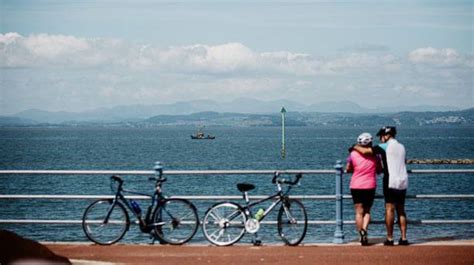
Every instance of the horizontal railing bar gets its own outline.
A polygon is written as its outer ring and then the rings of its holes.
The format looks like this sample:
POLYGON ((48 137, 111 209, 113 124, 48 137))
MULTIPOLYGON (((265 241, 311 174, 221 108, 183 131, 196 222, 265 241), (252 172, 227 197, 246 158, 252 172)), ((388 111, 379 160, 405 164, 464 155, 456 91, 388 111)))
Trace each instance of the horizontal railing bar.
MULTIPOLYGON (((23 175, 34 174, 40 174, 47 175, 45 174, 62 175, 154 175, 157 173, 152 170, 0 170, 0 175, 15 174, 23 175)), ((337 170, 299 170, 294 169, 290 170, 174 170, 164 171, 163 174, 168 175, 215 175, 252 174, 272 174, 277 171, 282 174, 295 174, 299 173, 306 174, 334 174, 337 170)), ((474 169, 412 169, 407 172, 415 174, 440 173, 474 173, 474 169)))
MULTIPOLYGON (((0 224, 82 224, 82 220, 44 220, 22 219, 0 219, 0 224)), ((465 220, 407 220, 408 224, 462 224, 474 224, 474 219, 467 219, 465 220)), ((330 220, 308 220, 308 224, 315 225, 331 225, 336 224, 336 221, 330 220)), ((373 220, 370 224, 385 224, 385 220, 373 220)), ((275 221, 262 221, 261 224, 267 224, 275 225, 278 223, 275 221)), ((348 225, 356 223, 352 220, 346 220, 342 222, 348 225)), ((130 222, 131 224, 135 224, 135 222, 130 222)))
MULTIPOLYGON (((163 175, 211 175, 222 174, 226 175, 239 174, 273 174, 277 171, 281 174, 295 174, 299 173, 308 174, 334 174, 336 170, 170 170, 168 171, 163 171, 163 175)), ((0 170, 0 174, 39 174, 70 175, 156 175, 155 171, 126 170, 125 170, 0 170)))
MULTIPOLYGON (((16 194, 6 195, 0 195, 0 199, 49 199, 53 200, 80 199, 113 199, 115 195, 25 195, 20 195, 16 194)), ((474 199, 474 194, 458 194, 454 195, 450 194, 436 194, 432 195, 426 194, 428 195, 408 195, 405 197, 412 199, 474 199)), ((211 196, 187 195, 175 195, 168 198, 179 198, 193 200, 237 200, 242 199, 242 195, 231 195, 225 196, 221 195, 211 196)), ((331 200, 336 199, 336 195, 297 195, 289 197, 294 199, 309 200, 331 200)), ((150 199, 150 196, 131 195, 124 198, 130 199, 145 200, 150 199)), ((267 198, 269 196, 259 195, 249 196, 249 199, 256 200, 267 198)), ((343 199, 352 199, 351 195, 343 195, 343 199)), ((383 198, 383 195, 376 195, 376 198, 383 198)))
POLYGON ((408 198, 427 199, 436 199, 440 198, 445 199, 461 199, 474 198, 474 195, 470 194, 457 194, 455 195, 451 194, 439 195, 433 194, 435 195, 424 194, 426 195, 409 195, 405 196, 408 198))
MULTIPOLYGON (((112 195, 18 195, 0 195, 0 199, 56 199, 60 200, 65 199, 112 199, 116 196, 112 195)), ((169 196, 169 198, 179 198, 193 200, 217 200, 222 199, 235 200, 242 199, 242 195, 214 196, 191 196, 185 195, 181 196, 178 195, 174 196, 169 196)), ((290 196, 290 198, 299 199, 334 199, 337 197, 334 195, 302 195, 300 196, 290 196)), ((125 196, 125 198, 130 199, 136 199, 141 200, 150 199, 150 196, 125 196)), ((255 200, 267 198, 269 196, 259 195, 254 196, 249 196, 250 200, 255 200)))
MULTIPOLYGON (((115 195, 21 195, 13 194, 11 195, 0 195, 0 199, 48 199, 52 200, 81 199, 113 199, 115 195)), ((212 196, 184 195, 169 196, 169 198, 179 198, 193 200, 237 200, 242 199, 242 195, 232 195, 224 196, 220 195, 212 196)), ((459 194, 455 195, 449 194, 444 195, 440 194, 436 194, 434 195, 408 195, 405 197, 412 199, 474 199, 474 194, 459 194)), ((294 199, 309 200, 331 200, 336 199, 336 195, 297 195, 289 197, 294 199)), ((150 196, 130 195, 132 196, 124 196, 128 199, 145 200, 150 199, 150 196)), ((249 199, 256 200, 267 198, 269 196, 259 195, 249 196, 249 199)), ((343 195, 343 199, 352 199, 351 195, 343 195)), ((383 198, 383 195, 376 195, 376 198, 383 198)))
POLYGON ((154 175, 156 171, 149 171, 127 170, 121 170, 123 171, 115 170, 0 170, 0 175, 11 174, 17 174, 21 175, 32 174, 40 174, 44 175, 48 174, 59 175, 154 175))
POLYGON ((408 171, 408 173, 418 174, 433 173, 474 173, 474 169, 411 169, 406 171, 408 171))
MULTIPOLYGON (((116 197, 113 195, 0 195, 0 199, 50 199, 54 200, 73 199, 112 199, 116 197)), ((132 195, 134 196, 125 196, 125 198, 130 199, 138 199, 136 200, 145 199, 150 199, 150 197, 146 196, 132 195)))
POLYGON ((0 223, 5 224, 82 224, 82 220, 44 220, 34 219, 36 220, 28 219, 2 219, 4 220, 0 220, 0 223))

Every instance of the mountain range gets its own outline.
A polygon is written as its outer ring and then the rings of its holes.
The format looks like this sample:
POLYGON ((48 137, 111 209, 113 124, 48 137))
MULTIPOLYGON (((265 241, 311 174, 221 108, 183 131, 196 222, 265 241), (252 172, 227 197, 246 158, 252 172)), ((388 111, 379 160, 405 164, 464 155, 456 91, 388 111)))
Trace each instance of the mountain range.
POLYGON ((67 112, 63 111, 55 112, 36 109, 31 109, 7 116, 0 116, 0 124, 33 124, 44 123, 53 124, 85 122, 94 123, 139 122, 158 115, 188 115, 201 112, 271 115, 278 114, 283 105, 289 112, 308 113, 321 113, 336 114, 340 113, 353 114, 382 114, 386 115, 403 111, 420 112, 436 112, 455 111, 460 109, 444 106, 413 106, 382 108, 376 108, 372 109, 362 107, 358 104, 350 101, 328 102, 324 102, 308 105, 303 104, 293 101, 286 100, 264 101, 248 98, 240 98, 232 101, 220 103, 212 100, 197 100, 167 104, 145 105, 129 105, 117 106, 109 108, 100 108, 92 110, 80 112, 67 112))

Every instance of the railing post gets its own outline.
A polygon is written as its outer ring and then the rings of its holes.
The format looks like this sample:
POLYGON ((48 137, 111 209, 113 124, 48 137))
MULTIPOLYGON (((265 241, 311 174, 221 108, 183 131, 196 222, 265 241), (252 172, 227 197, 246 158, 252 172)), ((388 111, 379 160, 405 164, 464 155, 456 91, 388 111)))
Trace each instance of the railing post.
POLYGON ((336 175, 336 183, 335 187, 336 197, 336 227, 334 235, 333 243, 337 244, 341 244, 344 243, 343 219, 343 202, 342 187, 343 167, 340 160, 338 160, 337 162, 336 160, 336 165, 334 166, 336 175))
POLYGON ((155 169, 155 175, 160 178, 162 177, 163 171, 163 167, 161 163, 162 162, 157 161, 156 163, 155 161, 154 171, 155 169))

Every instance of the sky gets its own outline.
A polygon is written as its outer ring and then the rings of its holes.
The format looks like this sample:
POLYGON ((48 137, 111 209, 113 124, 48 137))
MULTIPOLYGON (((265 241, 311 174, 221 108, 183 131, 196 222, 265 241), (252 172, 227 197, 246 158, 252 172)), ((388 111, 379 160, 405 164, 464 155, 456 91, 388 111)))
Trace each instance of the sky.
POLYGON ((241 98, 251 98, 267 101, 285 99, 308 105, 323 102, 351 101, 368 108, 427 105, 449 106, 455 108, 474 108, 473 84, 474 68, 473 30, 474 1, 444 0, 361 0, 331 1, 209 0, 153 1, 149 0, 119 1, 103 0, 78 1, 66 0, 0 0, 0 115, 8 115, 34 108, 52 111, 66 111, 79 112, 97 108, 139 104, 145 105, 164 104, 201 99, 225 102, 241 98))

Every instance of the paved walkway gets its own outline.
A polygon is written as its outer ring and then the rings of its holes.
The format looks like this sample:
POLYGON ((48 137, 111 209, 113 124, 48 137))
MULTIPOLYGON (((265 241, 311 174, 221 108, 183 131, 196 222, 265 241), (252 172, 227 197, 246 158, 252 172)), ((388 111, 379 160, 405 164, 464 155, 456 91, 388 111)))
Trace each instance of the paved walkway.
POLYGON ((419 265, 423 264, 439 265, 443 264, 450 265, 464 264, 469 265, 474 265, 474 241, 449 241, 431 243, 415 244, 408 246, 400 246, 386 247, 380 244, 376 244, 366 247, 362 247, 356 244, 335 245, 331 244, 319 244, 294 247, 280 246, 262 246, 258 247, 247 245, 243 245, 227 247, 219 247, 203 245, 170 246, 154 245, 131 245, 119 244, 111 246, 102 246, 86 244, 44 244, 50 249, 57 254, 67 257, 75 264, 139 264, 182 265, 220 264, 227 265, 240 264, 251 265, 270 264, 274 265, 345 264, 363 265, 374 264, 402 264, 419 265))

